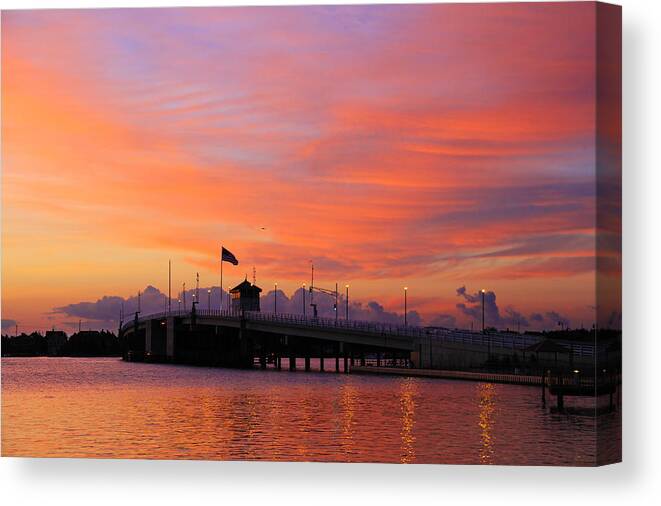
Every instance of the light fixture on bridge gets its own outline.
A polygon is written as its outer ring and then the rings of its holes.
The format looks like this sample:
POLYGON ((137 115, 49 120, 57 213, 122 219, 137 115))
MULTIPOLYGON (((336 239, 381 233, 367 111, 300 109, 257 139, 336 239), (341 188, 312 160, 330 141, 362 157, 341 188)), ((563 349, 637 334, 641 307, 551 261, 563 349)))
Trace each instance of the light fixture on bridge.
POLYGON ((404 288, 404 325, 406 328, 407 324, 407 294, 408 288, 406 285, 404 288))

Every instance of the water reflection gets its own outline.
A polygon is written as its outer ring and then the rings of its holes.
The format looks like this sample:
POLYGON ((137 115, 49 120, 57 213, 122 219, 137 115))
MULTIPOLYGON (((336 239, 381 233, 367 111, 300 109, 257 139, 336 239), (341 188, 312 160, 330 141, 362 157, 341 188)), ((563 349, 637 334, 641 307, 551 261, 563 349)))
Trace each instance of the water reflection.
MULTIPOLYGON (((52 359, 2 359, 2 453, 7 456, 107 457, 128 458, 388 462, 433 463, 555 464, 588 465, 596 459, 596 435, 594 418, 562 416, 539 410, 538 389, 518 386, 479 384, 469 382, 303 372, 243 371, 150 364, 132 364, 113 359, 52 359)), ((603 437, 619 437, 619 415, 600 420, 603 437)))
POLYGON ((477 386, 479 402, 479 420, 478 424, 481 431, 481 439, 482 443, 479 454, 481 462, 486 464, 491 463, 494 451, 492 430, 494 406, 494 393, 495 385, 490 383, 478 383, 477 386))
POLYGON ((402 417, 402 423, 401 436, 402 446, 401 463, 410 463, 415 461, 415 448, 414 450, 415 436, 413 435, 415 408, 415 403, 414 399, 416 380, 412 378, 406 378, 401 385, 400 402, 400 406, 402 417))
POLYGON ((346 384, 341 387, 341 405, 343 417, 342 418, 342 436, 341 443, 343 451, 347 461, 351 463, 354 450, 353 432, 354 418, 354 410, 356 409, 357 397, 357 389, 353 385, 346 384))

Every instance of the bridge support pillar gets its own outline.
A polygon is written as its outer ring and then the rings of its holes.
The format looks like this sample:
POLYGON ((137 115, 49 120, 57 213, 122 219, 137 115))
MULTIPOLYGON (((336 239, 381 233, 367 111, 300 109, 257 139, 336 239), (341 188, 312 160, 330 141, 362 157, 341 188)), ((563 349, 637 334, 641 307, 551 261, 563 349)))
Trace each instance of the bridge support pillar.
POLYGON ((152 351, 152 320, 147 320, 145 323, 145 357, 151 355, 152 351))
POLYGON ((350 373, 349 372, 348 361, 348 356, 345 354, 343 358, 343 372, 346 374, 350 373))
POLYGON ((381 353, 379 352, 378 351, 376 355, 377 357, 377 367, 380 367, 381 365, 381 353))
POLYGON ((290 356, 289 359, 289 370, 291 371, 295 371, 296 369, 296 358, 292 356, 290 356))
POLYGON ((262 370, 266 369, 266 356, 262 355, 261 354, 259 358, 260 368, 262 370))
POLYGON ((323 353, 320 353, 320 359, 319 357, 320 367, 320 371, 323 372, 324 370, 324 358, 323 353))
POLYGON ((308 372, 310 371, 310 358, 311 357, 307 356, 305 358, 305 371, 308 372))
POLYGON ((275 363, 276 367, 277 370, 281 370, 282 366, 281 361, 281 356, 279 355, 277 355, 275 359, 275 363))
POLYGON ((365 357, 363 352, 361 352, 360 361, 360 366, 364 367, 365 365, 365 357))
POLYGON ((335 359, 335 372, 339 373, 340 371, 339 359, 339 355, 336 354, 335 359))
POLYGON ((169 361, 174 359, 175 333, 175 317, 169 316, 166 321, 166 357, 169 361))

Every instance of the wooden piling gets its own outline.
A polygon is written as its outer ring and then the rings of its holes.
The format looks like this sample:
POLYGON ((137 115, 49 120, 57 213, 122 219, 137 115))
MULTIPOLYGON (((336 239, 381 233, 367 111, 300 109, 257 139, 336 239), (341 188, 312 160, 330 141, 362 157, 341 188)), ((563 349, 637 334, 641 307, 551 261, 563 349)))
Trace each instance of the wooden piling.
POLYGON ((546 389, 546 370, 545 368, 542 372, 541 384, 542 390, 542 403, 543 407, 546 407, 546 399, 545 395, 546 389))
POLYGON ((564 397, 563 393, 562 388, 560 388, 557 393, 557 409, 559 412, 564 411, 564 397))

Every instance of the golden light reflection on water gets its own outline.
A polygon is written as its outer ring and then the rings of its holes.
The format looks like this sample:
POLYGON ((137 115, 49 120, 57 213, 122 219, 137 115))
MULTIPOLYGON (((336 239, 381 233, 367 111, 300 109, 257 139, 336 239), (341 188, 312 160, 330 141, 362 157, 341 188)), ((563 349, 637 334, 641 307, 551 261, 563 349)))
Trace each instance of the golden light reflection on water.
POLYGON ((495 396, 494 391, 496 385, 489 383, 479 383, 477 385, 479 400, 479 420, 478 424, 481 431, 481 435, 482 445, 479 453, 481 462, 486 464, 491 463, 494 451, 493 442, 493 430, 492 430, 495 396))
POLYGON ((413 433, 414 426, 415 406, 414 396, 416 392, 416 380, 412 378, 407 378, 401 385, 400 407, 402 416, 402 427, 401 432, 402 448, 401 463, 411 463, 415 461, 415 437, 413 433))
POLYGON ((275 371, 244 371, 149 364, 132 364, 113 359, 2 359, 2 454, 6 456, 319 461, 441 463, 590 464, 595 458, 595 425, 591 419, 577 420, 540 412, 538 390, 524 387, 414 378, 275 371), (508 409, 496 409, 497 404, 505 403, 508 409))
POLYGON ((343 452, 347 456, 347 461, 351 462, 353 458, 354 450, 353 432, 354 418, 354 413, 356 406, 357 389, 351 385, 346 384, 341 387, 341 403, 343 416, 342 421, 342 436, 341 441, 343 452))

